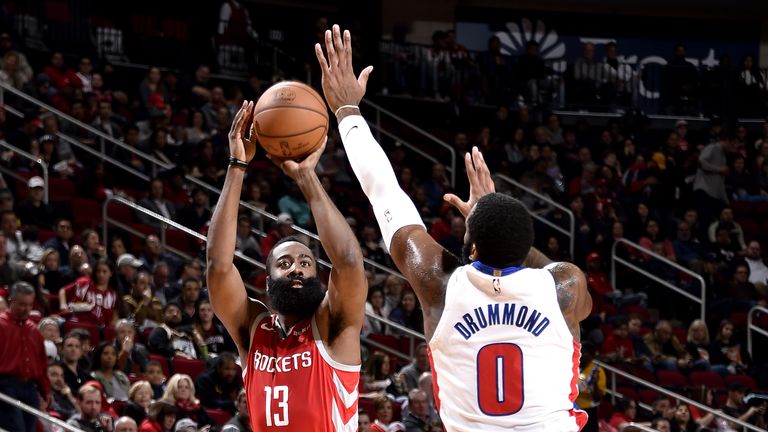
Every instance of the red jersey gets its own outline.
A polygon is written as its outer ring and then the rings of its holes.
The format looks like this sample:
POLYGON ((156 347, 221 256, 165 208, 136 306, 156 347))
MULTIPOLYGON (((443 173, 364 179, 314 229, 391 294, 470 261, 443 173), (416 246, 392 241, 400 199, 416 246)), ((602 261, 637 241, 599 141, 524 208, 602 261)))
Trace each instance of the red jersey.
POLYGON ((109 288, 105 291, 100 291, 92 280, 87 276, 82 276, 73 283, 63 288, 66 293, 66 298, 68 302, 86 303, 93 305, 92 310, 85 312, 77 312, 73 315, 80 321, 101 325, 108 325, 112 323, 113 315, 115 311, 117 298, 114 290, 109 288))
POLYGON ((244 364, 244 380, 253 432, 279 431, 283 432, 342 431, 356 432, 357 428, 358 390, 360 366, 345 365, 333 360, 327 352, 321 339, 313 316, 297 323, 287 331, 287 336, 282 340, 274 316, 264 313, 258 317, 247 360, 244 364))

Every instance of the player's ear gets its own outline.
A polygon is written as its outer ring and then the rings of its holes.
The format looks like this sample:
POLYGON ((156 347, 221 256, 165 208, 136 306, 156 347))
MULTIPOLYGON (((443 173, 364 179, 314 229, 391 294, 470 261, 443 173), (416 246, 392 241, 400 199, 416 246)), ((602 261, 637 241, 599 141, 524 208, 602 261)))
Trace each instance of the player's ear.
POLYGON ((472 243, 470 247, 470 251, 469 258, 471 261, 476 261, 477 259, 477 252, 475 243, 472 243))

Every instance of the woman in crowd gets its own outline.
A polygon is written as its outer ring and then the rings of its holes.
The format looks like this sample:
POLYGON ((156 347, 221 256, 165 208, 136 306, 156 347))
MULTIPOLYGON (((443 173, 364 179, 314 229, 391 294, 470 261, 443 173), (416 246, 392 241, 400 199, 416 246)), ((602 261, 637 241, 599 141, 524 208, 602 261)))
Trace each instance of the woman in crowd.
POLYGON ((137 432, 174 432, 174 426, 176 422, 176 417, 178 409, 174 404, 163 400, 159 400, 152 403, 148 411, 148 415, 142 422, 137 432))
POLYGON ((130 417, 136 421, 137 425, 141 425, 143 421, 147 418, 148 413, 152 400, 153 391, 150 383, 145 380, 141 380, 134 383, 130 388, 128 394, 128 402, 123 410, 122 415, 130 417))
POLYGON ((413 290, 404 292, 399 305, 389 314, 389 319, 419 333, 423 333, 423 315, 413 290))
POLYGON ((712 364, 713 354, 711 348, 709 333, 706 323, 701 318, 693 321, 689 327, 686 346, 686 351, 691 355, 694 370, 711 370, 723 374, 727 374, 727 370, 724 365, 712 364))
POLYGON ((108 342, 101 342, 93 352, 92 369, 92 376, 97 379, 104 389, 105 394, 107 398, 119 400, 123 401, 129 399, 130 382, 127 376, 121 371, 116 368, 117 358, 117 352, 115 347, 108 342))
POLYGON ((399 376, 392 372, 389 356, 387 354, 377 351, 370 356, 362 374, 363 392, 367 393, 384 392, 395 397, 401 396, 404 394, 399 376))
POLYGON ((370 427, 370 432, 398 432, 405 431, 405 427, 400 421, 393 421, 393 412, 392 401, 386 396, 388 395, 381 394, 374 399, 374 406, 376 413, 376 420, 370 427))
POLYGON ((712 363, 717 364, 724 364, 729 372, 734 374, 739 373, 747 373, 750 359, 749 355, 740 342, 736 341, 733 336, 734 326, 732 322, 726 319, 721 322, 714 342, 712 348, 713 356, 712 363))
POLYGON ((208 425, 217 425, 208 415, 206 411, 195 396, 195 389, 194 384, 190 376, 185 374, 175 374, 169 380, 164 394, 162 400, 170 403, 176 406, 177 410, 177 419, 189 418, 195 421, 200 427, 208 425))
MULTIPOLYGON (((385 300, 384 291, 379 287, 369 289, 368 300, 365 305, 366 315, 371 314, 384 318, 388 318, 391 311, 385 300)), ((365 320, 367 324, 363 326, 369 331, 366 333, 383 334, 386 332, 386 326, 377 320, 366 317, 365 320)))
POLYGON ((65 311, 71 311, 78 320, 102 326, 113 324, 119 319, 116 311, 119 299, 115 291, 110 285, 113 272, 110 265, 106 259, 100 259, 96 264, 93 278, 87 275, 79 276, 76 281, 59 290, 60 308, 65 311))
POLYGON ((195 316, 192 331, 191 333, 195 333, 199 334, 207 350, 209 355, 213 354, 217 355, 223 352, 229 352, 236 353, 237 351, 233 341, 222 325, 214 321, 214 315, 210 300, 206 299, 199 299, 197 306, 197 312, 195 316))

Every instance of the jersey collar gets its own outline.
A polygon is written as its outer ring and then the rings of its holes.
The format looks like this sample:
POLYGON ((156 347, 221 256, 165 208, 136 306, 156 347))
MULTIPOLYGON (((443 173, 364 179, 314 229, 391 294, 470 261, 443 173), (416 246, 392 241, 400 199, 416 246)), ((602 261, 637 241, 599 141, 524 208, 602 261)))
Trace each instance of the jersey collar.
POLYGON ((479 261, 473 261, 471 264, 475 269, 485 274, 496 277, 500 277, 509 275, 514 273, 525 268, 526 267, 516 267, 512 266, 504 268, 497 268, 484 264, 479 261))

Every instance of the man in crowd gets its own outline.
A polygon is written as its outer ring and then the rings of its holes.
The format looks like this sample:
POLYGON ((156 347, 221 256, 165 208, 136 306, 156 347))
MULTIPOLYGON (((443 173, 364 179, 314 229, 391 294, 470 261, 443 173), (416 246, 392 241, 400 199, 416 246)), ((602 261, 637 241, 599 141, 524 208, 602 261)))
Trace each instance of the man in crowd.
POLYGON ((86 432, 110 432, 113 430, 112 423, 113 419, 107 414, 101 414, 102 404, 102 395, 99 389, 90 385, 83 385, 78 392, 78 402, 80 413, 75 415, 66 422, 86 432))
POLYGON ((416 349, 416 356, 414 360, 400 371, 400 375, 402 378, 403 391, 407 392, 418 387, 419 378, 422 373, 430 371, 430 367, 427 352, 427 347, 426 343, 420 343, 416 349))
POLYGON ((77 413, 77 400, 70 388, 66 383, 64 379, 64 366, 60 363, 56 362, 52 362, 48 364, 47 372, 48 378, 50 382, 52 390, 52 400, 49 409, 59 414, 62 418, 67 419, 77 413))
POLYGON ((76 394, 79 388, 90 379, 88 372, 80 367, 79 362, 83 354, 82 342, 76 333, 71 332, 63 338, 61 356, 62 356, 64 380, 67 385, 70 389, 71 393, 76 394))
MULTIPOLYGON (((39 397, 49 402, 51 397, 50 385, 47 374, 47 359, 43 339, 36 326, 29 318, 35 299, 35 289, 27 282, 17 282, 11 286, 9 298, 9 309, 0 314, 0 372, 0 392, 33 408, 39 408, 39 397)), ((36 431, 38 421, 34 415, 13 406, 0 402, 0 428, 11 431, 28 432, 36 431)))

